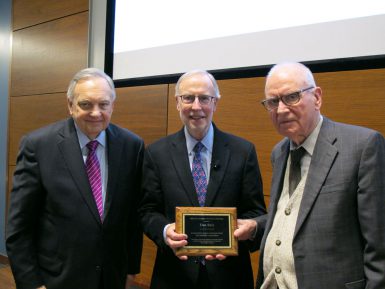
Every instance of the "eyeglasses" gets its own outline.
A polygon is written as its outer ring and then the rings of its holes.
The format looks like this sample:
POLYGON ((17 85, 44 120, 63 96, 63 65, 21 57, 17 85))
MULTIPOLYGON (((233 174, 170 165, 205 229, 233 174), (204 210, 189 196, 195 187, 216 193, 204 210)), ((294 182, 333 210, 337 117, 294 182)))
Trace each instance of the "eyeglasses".
POLYGON ((182 103, 186 104, 190 104, 194 103, 196 98, 198 98, 200 104, 203 105, 208 105, 215 97, 207 95, 197 95, 199 96, 191 95, 182 95, 178 96, 181 98, 182 103))
POLYGON ((266 100, 261 101, 262 105, 269 111, 271 111, 277 109, 279 105, 279 101, 281 101, 287 106, 291 106, 296 104, 300 101, 301 97, 301 93, 302 93, 309 90, 315 88, 312 86, 286 95, 270 98, 264 99, 266 100))

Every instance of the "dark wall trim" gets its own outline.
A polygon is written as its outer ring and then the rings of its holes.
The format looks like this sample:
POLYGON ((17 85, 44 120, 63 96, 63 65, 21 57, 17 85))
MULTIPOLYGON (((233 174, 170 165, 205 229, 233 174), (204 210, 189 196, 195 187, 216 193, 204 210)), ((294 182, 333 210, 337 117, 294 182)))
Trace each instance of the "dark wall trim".
MULTIPOLYGON (((385 68, 385 55, 378 55, 374 56, 370 56, 349 58, 344 58, 327 60, 303 62, 306 65, 315 73, 357 70, 374 69, 385 68)), ((220 70, 214 70, 210 71, 217 80, 226 79, 232 79, 256 77, 262 77, 266 75, 273 64, 269 65, 254 67, 235 68, 220 70)), ((153 76, 149 77, 115 80, 116 87, 123 87, 147 85, 160 84, 175 83, 180 75, 181 74, 173 74, 171 75, 153 76)))

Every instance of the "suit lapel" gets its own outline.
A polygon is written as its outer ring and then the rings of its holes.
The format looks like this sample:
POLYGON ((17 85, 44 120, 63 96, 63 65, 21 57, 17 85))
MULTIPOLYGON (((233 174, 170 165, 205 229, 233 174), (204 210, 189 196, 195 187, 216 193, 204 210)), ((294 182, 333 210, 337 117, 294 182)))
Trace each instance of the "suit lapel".
POLYGON ((199 206, 199 204, 194 184, 192 176, 189 162, 185 136, 184 133, 184 128, 177 133, 170 139, 171 145, 167 147, 171 149, 170 153, 173 166, 180 181, 185 190, 186 193, 191 202, 192 206, 199 206))
POLYGON ((212 206, 214 202, 220 186, 224 177, 231 155, 227 140, 226 135, 219 130, 214 126, 214 138, 211 164, 210 174, 210 178, 208 184, 205 206, 212 206))
POLYGON ((301 203, 294 236, 294 239, 303 224, 311 209, 333 164, 338 152, 335 146, 333 145, 336 139, 334 131, 334 126, 331 121, 324 117, 324 119, 316 144, 313 154, 307 178, 301 203))
POLYGON ((289 152, 289 142, 287 138, 280 148, 279 154, 274 161, 274 166, 271 187, 271 198, 269 212, 270 217, 267 222, 266 227, 267 231, 271 228, 277 208, 278 202, 280 198, 283 186, 284 177, 286 168, 287 160, 289 152))
POLYGON ((104 219, 106 219, 114 196, 112 192, 116 191, 116 188, 119 184, 117 180, 119 173, 120 169, 119 165, 121 162, 121 156, 123 147, 120 139, 115 131, 109 126, 106 131, 107 142, 107 146, 108 172, 108 179, 106 193, 106 197, 104 209, 104 219))
POLYGON ((58 143, 59 152, 60 151, 71 175, 73 180, 77 187, 84 200, 95 218, 96 221, 101 224, 99 215, 93 196, 86 171, 79 143, 77 136, 75 127, 72 119, 69 119, 65 124, 63 129, 61 133, 59 133, 63 139, 58 143))

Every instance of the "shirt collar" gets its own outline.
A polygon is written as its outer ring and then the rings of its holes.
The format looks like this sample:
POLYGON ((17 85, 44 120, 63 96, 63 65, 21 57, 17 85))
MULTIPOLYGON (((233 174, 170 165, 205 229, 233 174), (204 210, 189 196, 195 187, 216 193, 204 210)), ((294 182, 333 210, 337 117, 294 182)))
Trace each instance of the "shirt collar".
MULTIPOLYGON (((212 123, 211 123, 208 131, 204 138, 200 141, 209 152, 212 153, 213 142, 214 138, 214 131, 212 123)), ((194 138, 189 134, 187 129, 185 125, 184 130, 186 141, 186 143, 188 154, 192 153, 193 150, 195 146, 199 141, 194 138)))
MULTIPOLYGON (((306 151, 306 152, 312 156, 315 146, 320 130, 320 129, 322 125, 323 119, 322 115, 320 115, 319 121, 317 125, 310 135, 306 138, 304 142, 299 146, 302 146, 306 151)), ((290 145, 290 150, 293 150, 297 148, 291 140, 290 145)))
MULTIPOLYGON (((81 149, 83 150, 87 143, 91 141, 81 130, 77 125, 76 122, 74 122, 78 138, 81 149)), ((101 145, 104 147, 106 147, 106 133, 104 129, 103 131, 99 133, 99 135, 95 138, 98 142, 100 146, 101 145)))

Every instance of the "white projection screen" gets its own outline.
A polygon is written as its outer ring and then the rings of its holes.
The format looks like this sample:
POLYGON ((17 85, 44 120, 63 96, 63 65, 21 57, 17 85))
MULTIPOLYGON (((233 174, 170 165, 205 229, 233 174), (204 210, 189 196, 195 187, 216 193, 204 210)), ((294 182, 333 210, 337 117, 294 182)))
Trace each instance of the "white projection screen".
POLYGON ((100 1, 93 1, 91 9, 91 41, 90 62, 101 63, 103 40, 97 39, 103 32, 103 21, 107 21, 104 67, 116 81, 161 82, 162 77, 174 76, 189 70, 198 68, 220 73, 253 70, 283 61, 297 61, 309 63, 340 61, 344 59, 364 60, 366 59, 379 60, 383 65, 385 56, 385 1, 373 0, 360 1, 354 0, 323 0, 316 1, 294 0, 259 1, 251 0, 196 0, 192 1, 176 0, 159 1, 155 0, 113 0, 108 2, 110 6, 96 5, 100 1), (103 20, 105 9, 109 11, 103 20))

